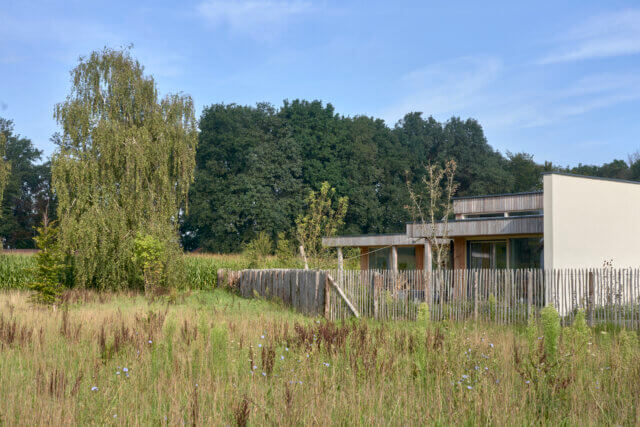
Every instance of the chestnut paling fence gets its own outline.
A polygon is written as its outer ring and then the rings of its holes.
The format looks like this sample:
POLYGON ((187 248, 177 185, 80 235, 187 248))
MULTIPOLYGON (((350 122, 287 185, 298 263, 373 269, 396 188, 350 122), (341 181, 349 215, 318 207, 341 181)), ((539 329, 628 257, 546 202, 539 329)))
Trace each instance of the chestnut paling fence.
POLYGON ((311 315, 322 315, 333 320, 346 318, 354 315, 382 320, 416 320, 422 304, 426 303, 431 320, 474 320, 504 324, 513 323, 525 323, 530 316, 537 316, 544 305, 551 304, 557 308, 565 324, 571 323, 578 310, 584 310, 590 324, 614 323, 627 328, 640 328, 640 269, 609 269, 572 269, 550 270, 537 269, 497 270, 444 270, 429 272, 418 270, 397 271, 383 270, 261 270, 223 271, 219 283, 227 283, 235 287, 242 296, 249 297, 258 296, 277 299, 301 312, 311 315))

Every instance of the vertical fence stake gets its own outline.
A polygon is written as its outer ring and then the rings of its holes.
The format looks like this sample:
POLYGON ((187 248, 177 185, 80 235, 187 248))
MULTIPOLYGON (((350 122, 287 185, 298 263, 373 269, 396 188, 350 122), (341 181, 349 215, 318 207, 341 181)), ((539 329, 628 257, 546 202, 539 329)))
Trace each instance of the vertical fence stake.
POLYGON ((371 275, 371 280, 373 303, 373 317, 374 319, 378 319, 379 315, 378 310, 379 310, 378 299, 378 293, 379 283, 378 274, 379 273, 375 272, 371 275))
POLYGON ((530 320, 532 315, 532 311, 533 283, 532 284, 533 278, 532 271, 528 270, 530 271, 527 271, 527 320, 530 320))
POLYGON ((478 302, 479 298, 478 291, 478 273, 474 272, 473 288, 474 296, 474 320, 477 324, 478 318, 478 302))
POLYGON ((588 274, 588 321, 590 326, 593 327, 594 325, 595 297, 594 278, 593 273, 591 270, 588 274))

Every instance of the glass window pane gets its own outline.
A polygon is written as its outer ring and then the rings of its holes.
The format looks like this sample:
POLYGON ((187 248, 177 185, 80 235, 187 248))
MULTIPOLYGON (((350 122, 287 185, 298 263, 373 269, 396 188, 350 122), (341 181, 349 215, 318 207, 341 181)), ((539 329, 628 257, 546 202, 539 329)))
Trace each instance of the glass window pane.
POLYGON ((486 242, 470 242, 469 249, 470 247, 470 266, 472 269, 491 268, 491 248, 490 243, 486 242))
POLYGON ((542 268, 543 264, 543 241, 542 237, 537 237, 533 238, 516 238, 510 239, 510 268, 518 269, 521 268, 542 268))
POLYGON ((495 252, 495 257, 492 268, 504 269, 507 268, 507 242, 505 241, 494 242, 495 252))
POLYGON ((469 255, 468 259, 469 263, 469 268, 474 269, 482 269, 505 268, 507 267, 507 241, 486 241, 484 242, 470 241, 468 247, 469 251, 469 255))
POLYGON ((390 248, 383 248, 385 249, 377 248, 371 248, 369 256, 369 269, 378 269, 385 270, 389 269, 390 252, 390 248))
POLYGON ((416 260, 415 247, 397 247, 398 261, 398 270, 409 270, 416 269, 416 260))

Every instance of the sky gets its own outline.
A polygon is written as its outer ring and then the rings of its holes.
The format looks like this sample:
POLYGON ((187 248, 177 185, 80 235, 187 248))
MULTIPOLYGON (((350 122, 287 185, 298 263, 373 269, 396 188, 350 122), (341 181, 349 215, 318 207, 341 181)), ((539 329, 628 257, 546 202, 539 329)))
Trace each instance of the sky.
POLYGON ((347 116, 363 115, 381 118, 391 127, 408 112, 418 111, 444 122, 452 116, 478 119, 489 142, 499 152, 528 152, 539 162, 550 161, 560 165, 596 164, 623 159, 640 148, 640 2, 620 1, 494 1, 376 1, 248 0, 141 1, 3 1, 0 5, 0 116, 14 121, 16 132, 31 139, 48 157, 56 147, 48 140, 59 128, 53 117, 54 104, 64 101, 70 89, 70 72, 81 57, 106 46, 116 48, 133 44, 132 53, 156 80, 160 94, 182 92, 192 96, 199 116, 203 108, 214 103, 254 104, 265 101, 280 106, 284 99, 318 99, 333 105, 339 114, 347 116))

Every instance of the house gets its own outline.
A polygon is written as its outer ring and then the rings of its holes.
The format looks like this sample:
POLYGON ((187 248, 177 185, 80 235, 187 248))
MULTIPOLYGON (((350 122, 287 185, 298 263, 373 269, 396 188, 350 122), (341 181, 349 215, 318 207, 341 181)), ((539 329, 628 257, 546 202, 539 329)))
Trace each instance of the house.
MULTIPOLYGON (((543 190, 534 192, 465 197, 453 199, 454 218, 447 223, 450 259, 447 266, 454 269, 476 269, 481 268, 504 269, 533 268, 557 269, 566 268, 602 268, 604 261, 613 261, 615 268, 640 267, 640 182, 581 176, 563 173, 552 172, 543 175, 543 190)), ((323 246, 338 248, 340 260, 343 247, 360 247, 360 269, 386 269, 395 270, 432 268, 432 249, 426 239, 435 228, 438 239, 444 236, 444 224, 438 223, 434 228, 428 224, 411 223, 406 225, 405 233, 381 235, 342 236, 323 238, 323 246)))

